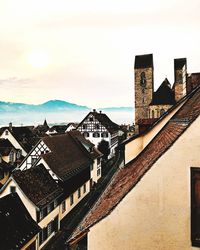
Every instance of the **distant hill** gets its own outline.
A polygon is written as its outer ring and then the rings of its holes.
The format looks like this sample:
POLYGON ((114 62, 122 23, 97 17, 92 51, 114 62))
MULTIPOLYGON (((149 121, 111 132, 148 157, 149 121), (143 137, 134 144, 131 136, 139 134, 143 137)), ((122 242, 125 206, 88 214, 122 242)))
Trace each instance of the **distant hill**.
MULTIPOLYGON (((70 110, 73 111, 88 111, 88 113, 91 109, 89 107, 75 104, 68 102, 60 100, 51 100, 42 104, 36 105, 20 103, 4 102, 0 102, 0 113, 7 113, 12 112, 10 113, 17 112, 15 113, 28 112, 57 112, 70 110)), ((97 110, 101 110, 104 112, 121 112, 121 111, 125 112, 129 112, 133 111, 133 107, 109 107, 107 108, 100 108, 97 110)))
POLYGON ((88 107, 75 104, 60 100, 51 100, 42 104, 36 105, 27 104, 21 103, 1 102, 0 103, 0 113, 9 112, 27 112, 25 111, 32 112, 51 112, 73 110, 81 111, 84 110, 90 110, 88 107))

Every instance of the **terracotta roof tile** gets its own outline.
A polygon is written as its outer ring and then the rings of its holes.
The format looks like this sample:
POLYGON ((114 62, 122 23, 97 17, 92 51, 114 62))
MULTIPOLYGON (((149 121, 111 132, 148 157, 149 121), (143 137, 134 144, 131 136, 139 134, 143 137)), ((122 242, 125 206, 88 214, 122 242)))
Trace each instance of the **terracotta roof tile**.
POLYGON ((118 170, 113 177, 111 182, 99 199, 95 205, 82 221, 76 229, 69 240, 69 241, 74 239, 80 234, 99 221, 108 215, 126 195, 138 182, 143 176, 151 167, 173 144, 179 137, 200 114, 200 88, 198 88, 189 99, 172 118, 154 138, 138 156, 123 168, 118 170))

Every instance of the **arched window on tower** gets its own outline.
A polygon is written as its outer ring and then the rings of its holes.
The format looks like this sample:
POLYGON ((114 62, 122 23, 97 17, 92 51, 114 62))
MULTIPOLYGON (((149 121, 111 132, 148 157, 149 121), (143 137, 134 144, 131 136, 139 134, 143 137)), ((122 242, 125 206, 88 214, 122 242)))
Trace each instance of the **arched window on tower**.
POLYGON ((152 118, 154 118, 154 110, 152 110, 152 118))
POLYGON ((163 110, 162 108, 160 111, 160 116, 162 116, 165 112, 164 108, 163 110))

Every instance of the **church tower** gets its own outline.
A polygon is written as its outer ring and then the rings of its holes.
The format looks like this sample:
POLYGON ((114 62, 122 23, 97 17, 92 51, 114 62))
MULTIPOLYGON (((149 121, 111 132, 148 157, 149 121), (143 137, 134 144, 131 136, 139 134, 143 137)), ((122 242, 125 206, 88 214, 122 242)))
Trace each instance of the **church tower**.
POLYGON ((175 81, 174 85, 175 97, 176 102, 180 100, 182 97, 186 95, 186 91, 187 75, 187 63, 186 58, 181 58, 177 59, 174 59, 174 75, 175 81))
POLYGON ((149 104, 151 103, 153 95, 154 82, 153 65, 153 54, 148 54, 144 55, 139 55, 135 57, 134 74, 135 72, 135 119, 136 130, 137 132, 137 127, 139 119, 144 119, 149 118, 149 104))

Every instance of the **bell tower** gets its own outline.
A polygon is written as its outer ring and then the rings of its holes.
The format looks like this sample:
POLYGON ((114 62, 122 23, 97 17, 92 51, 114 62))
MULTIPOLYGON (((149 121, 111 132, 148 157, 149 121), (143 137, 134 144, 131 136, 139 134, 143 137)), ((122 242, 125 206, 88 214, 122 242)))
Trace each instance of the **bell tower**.
POLYGON ((137 55, 135 58, 134 72, 135 76, 135 120, 136 130, 137 132, 138 122, 139 120, 149 118, 149 104, 151 103, 153 95, 154 80, 153 63, 153 54, 147 54, 145 55, 137 55))

